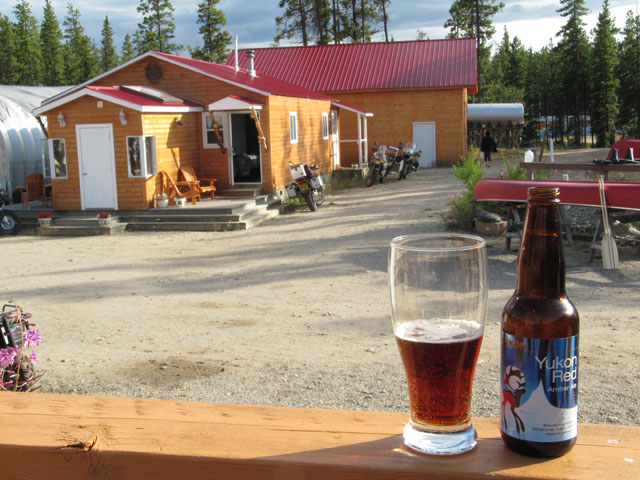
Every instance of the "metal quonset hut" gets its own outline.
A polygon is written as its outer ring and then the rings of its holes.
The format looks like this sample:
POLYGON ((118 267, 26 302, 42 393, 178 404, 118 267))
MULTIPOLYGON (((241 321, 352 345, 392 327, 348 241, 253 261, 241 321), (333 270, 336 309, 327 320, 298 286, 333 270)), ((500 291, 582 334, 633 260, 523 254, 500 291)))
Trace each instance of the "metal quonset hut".
MULTIPOLYGON (((255 68, 274 77, 324 93, 374 114, 364 126, 354 115, 340 117, 340 162, 343 167, 358 162, 357 132, 366 127, 369 141, 389 145, 414 141, 423 153, 420 162, 424 166, 455 164, 467 149, 467 95, 477 93, 476 48, 475 38, 436 40, 270 48, 239 50, 237 61, 242 68, 246 65, 247 52, 255 51, 255 68)), ((225 62, 228 66, 237 62, 233 51, 225 62)))
POLYGON ((70 87, 32 87, 0 85, 0 180, 10 193, 15 191, 16 186, 24 185, 26 175, 32 173, 43 173, 45 177, 49 177, 47 156, 45 124, 41 124, 32 113, 32 109, 40 105, 43 100, 58 93, 70 87))

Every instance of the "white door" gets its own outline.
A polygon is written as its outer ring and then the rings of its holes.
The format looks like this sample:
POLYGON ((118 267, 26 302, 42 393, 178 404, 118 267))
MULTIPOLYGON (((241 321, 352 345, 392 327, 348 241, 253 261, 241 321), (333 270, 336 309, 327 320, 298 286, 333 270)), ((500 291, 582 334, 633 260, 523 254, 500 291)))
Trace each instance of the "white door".
POLYGON ((117 209, 117 198, 113 136, 113 129, 111 124, 97 124, 93 125, 77 125, 76 130, 80 179, 80 185, 82 204, 82 209, 117 209))
POLYGON ((332 148, 331 152, 334 167, 338 167, 340 164, 340 145, 338 123, 338 110, 332 110, 330 118, 331 122, 331 136, 332 148))
POLYGON ((413 122, 413 140, 417 147, 417 149, 422 151, 420 158, 420 167, 434 167, 436 164, 436 147, 435 122, 413 122))

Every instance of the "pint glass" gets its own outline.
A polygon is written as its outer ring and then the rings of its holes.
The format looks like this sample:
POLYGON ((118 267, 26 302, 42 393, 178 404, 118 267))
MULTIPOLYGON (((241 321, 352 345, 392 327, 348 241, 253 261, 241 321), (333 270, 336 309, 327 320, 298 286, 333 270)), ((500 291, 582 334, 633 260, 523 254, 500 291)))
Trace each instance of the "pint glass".
POLYGON ((389 280, 393 327, 407 379, 411 413, 410 420, 404 431, 404 442, 407 447, 418 452, 437 455, 451 455, 465 452, 475 448, 477 436, 470 421, 470 407, 473 377, 482 339, 487 306, 487 263, 485 242, 482 238, 470 235, 445 233, 441 234, 404 236, 392 239, 389 256, 389 280))

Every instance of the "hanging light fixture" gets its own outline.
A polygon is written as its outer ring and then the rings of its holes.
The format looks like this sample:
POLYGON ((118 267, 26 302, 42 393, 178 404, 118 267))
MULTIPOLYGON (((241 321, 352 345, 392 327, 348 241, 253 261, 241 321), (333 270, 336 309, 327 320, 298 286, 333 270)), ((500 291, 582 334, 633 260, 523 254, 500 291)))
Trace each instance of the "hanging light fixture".
POLYGON ((63 128, 66 126, 66 121, 65 123, 64 117, 62 113, 63 112, 59 112, 58 116, 57 117, 60 127, 63 128))
POLYGON ((125 113, 121 108, 120 114, 119 112, 119 117, 120 121, 123 126, 127 124, 127 121, 125 113))

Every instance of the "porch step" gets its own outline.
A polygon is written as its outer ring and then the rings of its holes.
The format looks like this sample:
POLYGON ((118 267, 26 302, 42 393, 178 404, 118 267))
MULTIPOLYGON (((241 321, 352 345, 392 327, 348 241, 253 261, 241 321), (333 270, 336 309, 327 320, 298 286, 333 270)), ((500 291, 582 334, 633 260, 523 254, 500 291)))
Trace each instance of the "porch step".
POLYGON ((270 195, 261 195, 257 198, 232 200, 216 197, 211 206, 199 204, 195 207, 153 209, 143 212, 130 212, 121 214, 126 222, 128 230, 167 231, 222 231, 245 230, 256 226, 267 220, 279 215, 281 204, 280 200, 270 195))
POLYGON ((217 198, 253 198, 258 197, 262 195, 262 191, 261 187, 243 186, 239 186, 235 185, 237 186, 232 186, 217 194, 216 195, 217 198))
POLYGON ((37 234, 41 236, 91 236, 120 234, 124 232, 127 226, 126 223, 119 222, 117 217, 112 217, 111 222, 107 225, 100 225, 97 219, 84 217, 62 216, 64 217, 54 218, 50 226, 36 226, 37 234))

